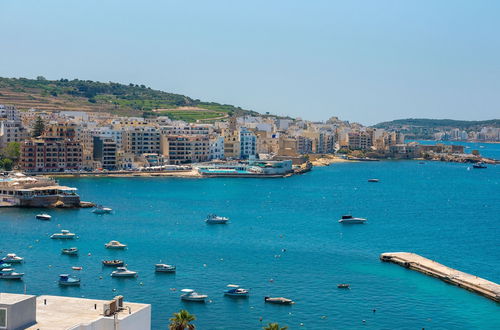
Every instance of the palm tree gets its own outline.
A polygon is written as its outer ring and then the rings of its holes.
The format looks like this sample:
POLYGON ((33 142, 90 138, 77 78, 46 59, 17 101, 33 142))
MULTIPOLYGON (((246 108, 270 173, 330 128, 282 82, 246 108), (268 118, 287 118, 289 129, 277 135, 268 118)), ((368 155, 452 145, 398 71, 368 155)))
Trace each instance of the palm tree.
POLYGON ((265 327, 262 329, 267 330, 287 330, 288 328, 287 326, 281 327, 280 327, 278 323, 270 323, 265 327))
POLYGON ((195 325, 189 323, 191 322, 197 319, 196 318, 193 314, 191 314, 186 310, 181 310, 177 313, 173 313, 173 317, 169 319, 171 322, 169 326, 169 330, 193 330, 195 329, 195 325))

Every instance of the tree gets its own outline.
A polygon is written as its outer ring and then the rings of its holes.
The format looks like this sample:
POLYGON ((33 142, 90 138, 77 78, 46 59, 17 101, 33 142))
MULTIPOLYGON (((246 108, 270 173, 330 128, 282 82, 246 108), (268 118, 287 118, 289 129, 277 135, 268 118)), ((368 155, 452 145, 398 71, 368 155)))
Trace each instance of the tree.
POLYGON ((33 131, 32 135, 33 137, 37 137, 43 134, 45 130, 45 124, 43 120, 40 116, 37 116, 35 123, 33 127, 33 131))
POLYGON ((13 167, 13 162, 12 160, 8 158, 3 158, 5 159, 0 160, 0 167, 7 171, 11 171, 13 167))
POLYGON ((281 327, 280 327, 278 323, 270 323, 265 327, 262 328, 265 330, 287 330, 288 328, 287 326, 281 327))
POLYGON ((20 143, 18 142, 9 142, 3 150, 3 155, 7 158, 9 158, 13 160, 17 160, 19 158, 20 154, 20 143))
POLYGON ((186 310, 181 310, 177 313, 173 313, 173 317, 169 319, 171 322, 169 326, 169 330, 187 330, 185 329, 191 330, 195 329, 195 325, 189 323, 197 319, 196 318, 193 314, 191 314, 186 310))

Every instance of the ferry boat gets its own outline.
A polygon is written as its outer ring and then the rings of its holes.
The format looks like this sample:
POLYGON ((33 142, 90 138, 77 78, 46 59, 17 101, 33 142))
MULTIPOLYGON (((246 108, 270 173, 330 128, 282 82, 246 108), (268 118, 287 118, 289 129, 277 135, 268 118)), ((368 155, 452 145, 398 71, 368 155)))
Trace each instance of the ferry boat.
POLYGON ((116 270, 111 273, 111 276, 114 277, 135 277, 137 276, 137 272, 129 270, 125 267, 118 267, 116 270))
POLYGON ((77 255, 78 253, 78 248, 74 247, 70 247, 72 248, 63 248, 61 251, 62 254, 71 255, 77 255))
POLYGON ((290 299, 282 297, 264 297, 265 302, 268 303, 276 304, 289 305, 294 304, 294 301, 290 299))
POLYGON ((95 214, 108 214, 112 212, 112 209, 110 208, 105 207, 101 205, 98 205, 92 212, 95 214))
POLYGON ((48 221, 49 220, 51 220, 51 216, 47 214, 38 214, 37 216, 36 214, 36 219, 48 221))
POLYGON ((13 280, 14 279, 21 279, 24 275, 24 273, 18 273, 13 270, 15 269, 10 268, 6 268, 1 270, 0 271, 0 279, 9 279, 13 280))
POLYGON ((20 257, 13 253, 8 253, 7 256, 1 259, 0 262, 7 263, 20 263, 24 261, 24 258, 20 257))
POLYGON ((109 249, 124 249, 128 246, 125 244, 123 244, 118 241, 113 240, 108 243, 105 244, 105 247, 109 249))
POLYGON ((191 289, 183 289, 180 291, 184 293, 181 295, 181 299, 186 301, 201 302, 205 302, 205 301, 208 297, 208 295, 206 295, 200 294, 191 289))
POLYGON ((204 221, 208 224, 226 224, 229 220, 229 218, 225 217, 218 216, 214 214, 209 214, 211 215, 208 215, 206 220, 204 221))
POLYGON ((76 235, 77 234, 72 233, 68 230, 61 230, 61 232, 59 233, 55 233, 50 236, 51 239, 74 239, 76 235))
POLYGON ((368 220, 364 218, 358 218, 354 217, 351 215, 343 215, 341 219, 338 221, 339 223, 348 224, 362 224, 366 222, 368 220))
POLYGON ((79 286, 81 281, 78 277, 74 276, 70 276, 69 274, 61 274, 60 276, 59 274, 59 279, 58 281, 59 285, 64 286, 79 286))
POLYGON ((124 261, 122 260, 102 260, 103 267, 104 266, 119 267, 124 266, 124 261))
POLYGON ((176 272, 176 266, 172 265, 164 264, 156 264, 155 267, 155 271, 158 272, 164 272, 171 273, 176 272))
POLYGON ((482 162, 478 162, 478 163, 473 164, 473 168, 478 169, 485 169, 487 168, 486 164, 482 162))
POLYGON ((239 285, 231 284, 227 285, 227 287, 230 288, 224 291, 224 295, 232 297, 248 297, 249 295, 249 290, 241 288, 239 285))

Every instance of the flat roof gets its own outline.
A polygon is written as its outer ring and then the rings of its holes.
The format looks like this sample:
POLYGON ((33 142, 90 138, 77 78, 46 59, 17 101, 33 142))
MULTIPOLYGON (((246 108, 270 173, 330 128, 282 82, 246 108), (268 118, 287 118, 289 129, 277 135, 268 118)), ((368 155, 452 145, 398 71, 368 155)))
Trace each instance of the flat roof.
POLYGON ((35 191, 52 190, 78 190, 75 188, 64 186, 45 186, 43 187, 39 187, 27 188, 30 190, 35 191))
POLYGON ((8 293, 0 293, 0 304, 4 304, 11 305, 25 300, 34 297, 33 295, 16 294, 8 293))
MULTIPOLYGON (((37 323, 26 330, 35 330, 39 329, 48 330, 59 330, 71 328, 78 325, 93 322, 103 317, 103 305, 110 302, 107 300, 100 300, 57 296, 44 295, 36 297, 36 305, 37 323), (93 308, 96 303, 97 309, 93 308), (46 299, 46 305, 44 302, 46 299)), ((129 312, 128 307, 130 307, 131 314, 143 309, 147 308, 151 305, 146 304, 123 302, 125 309, 117 313, 118 320, 122 320, 129 316, 129 312)))

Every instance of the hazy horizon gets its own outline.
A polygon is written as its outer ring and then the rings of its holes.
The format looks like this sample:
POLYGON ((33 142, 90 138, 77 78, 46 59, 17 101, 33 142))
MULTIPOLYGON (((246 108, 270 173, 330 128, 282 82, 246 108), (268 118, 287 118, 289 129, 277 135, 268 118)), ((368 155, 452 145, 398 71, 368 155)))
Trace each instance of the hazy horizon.
POLYGON ((248 3, 227 0, 205 1, 115 1, 72 1, 52 0, 41 2, 32 0, 22 2, 0 1, 0 30, 9 32, 0 35, 3 50, 0 56, 0 76, 34 78, 41 75, 53 81, 62 78, 140 84, 168 92, 183 94, 193 98, 239 106, 246 109, 318 121, 336 116, 343 120, 369 125, 397 119, 418 118, 469 120, 485 120, 498 118, 500 99, 500 22, 496 15, 500 10, 500 2, 492 1, 469 2, 465 1, 380 1, 376 2, 319 0, 312 2, 259 0, 248 3))

